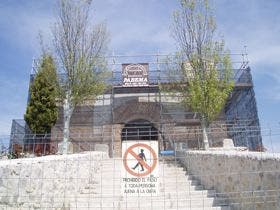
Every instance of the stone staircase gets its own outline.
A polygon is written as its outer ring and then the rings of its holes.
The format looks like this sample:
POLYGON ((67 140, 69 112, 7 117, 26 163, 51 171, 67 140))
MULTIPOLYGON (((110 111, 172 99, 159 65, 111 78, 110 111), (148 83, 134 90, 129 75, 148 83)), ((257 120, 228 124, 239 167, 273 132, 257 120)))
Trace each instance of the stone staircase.
POLYGON ((201 184, 190 176, 186 175, 186 171, 173 161, 161 160, 159 166, 159 194, 156 196, 139 196, 129 197, 121 195, 121 159, 105 159, 100 162, 100 167, 93 175, 84 188, 80 189, 74 200, 73 199, 65 209, 71 209, 115 210, 195 210, 230 210, 230 207, 224 205, 223 201, 215 197, 215 190, 204 190, 201 184))

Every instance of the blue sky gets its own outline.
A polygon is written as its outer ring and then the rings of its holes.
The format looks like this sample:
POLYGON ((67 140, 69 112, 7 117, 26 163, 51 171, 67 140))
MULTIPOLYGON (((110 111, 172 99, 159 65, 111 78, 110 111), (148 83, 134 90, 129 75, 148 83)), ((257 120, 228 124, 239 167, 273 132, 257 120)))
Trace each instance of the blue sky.
MULTIPOLYGON (((246 45, 254 82, 260 121, 263 127, 273 126, 279 128, 280 116, 279 112, 280 96, 280 0, 212 0, 215 10, 218 27, 218 31, 223 34, 227 47, 234 53, 242 53, 244 44, 246 45)), ((25 111, 29 79, 32 63, 32 58, 40 55, 38 36, 39 31, 43 32, 46 43, 51 41, 50 27, 54 20, 54 12, 55 0, 1 0, 0 5, 0 97, 0 135, 9 134, 12 120, 22 118, 25 111)), ((172 12, 177 8, 178 4, 177 0, 93 0, 92 19, 106 22, 111 36, 109 50, 119 54, 142 54, 159 52, 164 53, 170 53, 176 51, 176 45, 170 34, 170 29, 172 12)))

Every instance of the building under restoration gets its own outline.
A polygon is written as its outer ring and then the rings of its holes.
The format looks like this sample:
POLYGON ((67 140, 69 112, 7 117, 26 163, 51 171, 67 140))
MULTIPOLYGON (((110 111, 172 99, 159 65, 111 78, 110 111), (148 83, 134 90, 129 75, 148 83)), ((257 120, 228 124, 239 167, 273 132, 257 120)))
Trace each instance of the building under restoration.
MULTIPOLYGON (((121 144, 122 140, 159 140, 160 150, 165 150, 174 149, 174 147, 198 149, 203 149, 202 134, 200 124, 199 115, 183 108, 178 97, 168 94, 160 89, 161 84, 166 83, 167 79, 163 69, 164 61, 167 55, 143 55, 141 56, 115 56, 109 57, 109 62, 112 72, 110 83, 110 88, 94 102, 88 101, 83 105, 76 107, 71 118, 70 127, 70 140, 73 145, 74 152, 93 150, 100 148, 107 148, 111 156, 121 156, 121 144)), ((224 138, 231 138, 236 146, 243 146, 253 150, 258 150, 262 144, 259 122, 251 72, 250 68, 246 59, 246 55, 233 55, 232 57, 240 56, 242 62, 233 60, 234 72, 234 78, 235 83, 234 88, 218 118, 212 122, 208 131, 210 143, 210 147, 220 147, 224 138)), ((40 153, 44 153, 45 150, 50 151, 56 151, 58 142, 62 141, 63 135, 63 110, 60 108, 59 118, 51 133, 47 138, 51 143, 46 147, 44 137, 38 140, 38 134, 35 140, 24 124, 20 125, 17 120, 13 121, 11 136, 11 146, 16 145, 33 144, 32 148, 36 153, 34 144, 41 144, 45 147, 39 147, 40 153)))

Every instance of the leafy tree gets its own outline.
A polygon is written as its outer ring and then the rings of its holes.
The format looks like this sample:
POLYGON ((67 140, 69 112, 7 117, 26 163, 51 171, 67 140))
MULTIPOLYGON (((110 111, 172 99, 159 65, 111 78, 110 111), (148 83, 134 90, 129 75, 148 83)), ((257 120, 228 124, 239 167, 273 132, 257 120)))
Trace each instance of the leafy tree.
POLYGON ((54 41, 54 45, 57 57, 61 67, 59 71, 62 77, 59 83, 60 85, 60 95, 63 105, 64 118, 63 139, 63 154, 68 152, 70 120, 75 107, 82 104, 87 100, 93 100, 104 91, 105 87, 104 79, 106 70, 106 63, 103 56, 105 52, 107 40, 107 32, 105 26, 102 24, 90 26, 89 21, 89 16, 91 0, 59 0, 58 7, 58 13, 53 32, 54 41))
POLYGON ((216 24, 210 7, 207 0, 180 0, 181 9, 174 13, 173 30, 173 35, 180 48, 180 52, 176 57, 177 61, 177 68, 176 79, 180 81, 176 85, 176 90, 182 98, 182 103, 186 108, 190 108, 192 111, 200 114, 201 124, 203 135, 203 140, 205 149, 209 149, 209 144, 207 132, 209 125, 217 116, 221 111, 233 87, 231 62, 229 52, 224 49, 224 42, 218 39, 216 33, 216 24))
POLYGON ((58 117, 58 110, 56 102, 57 90, 57 81, 56 68, 53 59, 50 55, 44 54, 40 63, 39 68, 32 84, 30 88, 30 97, 24 118, 32 132, 36 134, 46 134, 51 132, 51 128, 55 123, 58 117))

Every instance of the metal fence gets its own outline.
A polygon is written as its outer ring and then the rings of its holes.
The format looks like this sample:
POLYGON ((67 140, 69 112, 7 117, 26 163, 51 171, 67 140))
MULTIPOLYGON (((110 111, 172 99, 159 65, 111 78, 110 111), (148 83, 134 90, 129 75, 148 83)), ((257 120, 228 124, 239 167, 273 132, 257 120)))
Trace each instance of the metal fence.
MULTIPOLYGON (((96 145, 100 144, 107 145, 109 151, 114 150, 115 143, 113 142, 120 140, 158 140, 160 143, 160 150, 174 150, 174 144, 184 149, 203 150, 203 137, 201 128, 197 125, 192 127, 178 126, 173 123, 159 124, 155 125, 150 123, 145 124, 141 123, 141 124, 134 123, 125 125, 116 134, 116 129, 114 125, 109 126, 102 130, 91 132, 71 132, 69 140, 73 145, 73 151, 77 153, 85 151, 95 151, 96 145)), ((208 134, 210 147, 217 148, 221 148, 223 143, 223 139, 228 138, 232 138, 234 145, 238 147, 247 147, 248 150, 274 152, 280 152, 280 143, 279 139, 280 133, 280 127, 262 128, 255 126, 239 126, 227 124, 222 124, 218 123, 219 126, 214 125, 208 128, 208 134), (250 146, 255 138, 258 139, 262 137, 262 140, 257 140, 258 144, 252 150, 250 146), (242 143, 240 146, 240 139, 242 139, 242 143), (263 135, 260 137, 260 132, 263 135)), ((58 145, 63 141, 63 132, 57 132, 52 134, 42 134, 14 133, 9 136, 0 136, 0 148, 2 152, 7 152, 14 153, 18 157, 22 156, 25 153, 32 154, 40 156, 58 153, 58 145)))
MULTIPOLYGON (((119 135, 123 142, 146 142, 155 141, 159 142, 158 163, 158 173, 156 177, 148 175, 143 177, 157 179, 157 193, 137 194, 133 196, 123 193, 124 178, 128 176, 123 171, 123 163, 128 160, 123 158, 121 152, 118 157, 110 158, 102 153, 89 151, 103 150, 106 142, 100 141, 72 141, 75 153, 71 155, 57 155, 58 145, 62 140, 62 135, 36 135, 26 134, 23 139, 24 145, 8 145, 11 147, 2 150, 2 159, 0 163, 0 209, 103 209, 128 210, 163 209, 174 210, 221 209, 225 210, 234 209, 266 209, 275 210, 280 209, 279 203, 280 175, 280 149, 279 145, 280 127, 268 128, 262 128, 263 145, 258 148, 258 152, 252 152, 243 147, 237 148, 222 147, 222 145, 212 146, 209 151, 204 151, 201 144, 201 129, 194 129, 187 132, 183 129, 177 129, 165 136, 164 131, 152 126, 134 125, 126 126, 119 135), (191 147, 190 140, 182 141, 182 137, 190 137, 193 136, 199 137, 196 141, 198 146, 191 147), (13 152, 8 156, 3 155, 5 154, 13 152), (12 160, 6 158, 17 158, 12 160)), ((130 180, 136 190, 154 188, 153 182, 148 181, 139 185, 138 181, 130 180)), ((208 130, 209 138, 213 142, 213 137, 220 136, 225 126, 213 127, 208 130)), ((78 133, 72 133, 70 139, 93 137, 92 133, 87 135, 78 133)), ((248 131, 260 128, 236 128, 236 132, 245 132, 244 136, 248 135, 248 131)), ((10 136, 1 136, 0 142, 6 141, 10 136)), ((171 129, 170 125, 165 125, 165 129, 171 129)), ((106 136, 106 130, 101 134, 106 136)))

